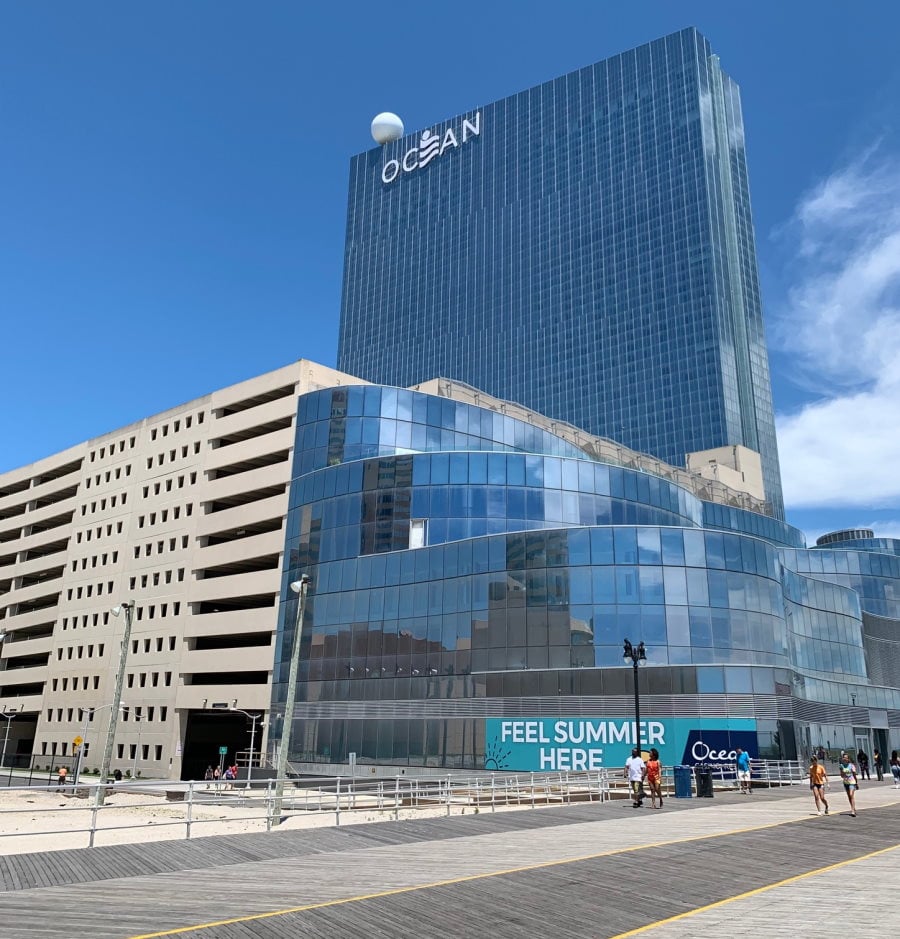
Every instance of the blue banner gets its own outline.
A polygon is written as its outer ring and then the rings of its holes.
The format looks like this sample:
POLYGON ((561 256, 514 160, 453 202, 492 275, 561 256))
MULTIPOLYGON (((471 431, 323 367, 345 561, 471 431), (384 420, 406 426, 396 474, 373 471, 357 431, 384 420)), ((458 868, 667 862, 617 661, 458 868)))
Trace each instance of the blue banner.
MULTIPOLYGON (((594 718, 492 718, 486 720, 484 768, 490 770, 507 770, 544 772, 567 771, 587 771, 622 768, 635 743, 635 721, 594 718)), ((658 720, 642 720, 640 726, 640 747, 645 756, 652 746, 659 750, 661 761, 667 765, 705 763, 732 765, 738 748, 743 748, 753 759, 758 756, 756 722, 751 719, 725 718, 665 718, 658 720)))

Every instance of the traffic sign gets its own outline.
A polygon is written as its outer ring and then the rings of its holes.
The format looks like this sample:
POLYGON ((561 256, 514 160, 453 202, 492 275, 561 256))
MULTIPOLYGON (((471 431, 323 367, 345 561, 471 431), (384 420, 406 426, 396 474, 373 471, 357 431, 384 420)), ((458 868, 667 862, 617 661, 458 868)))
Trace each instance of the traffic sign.
POLYGON ((219 751, 219 755, 223 756, 228 754, 228 747, 226 746, 220 746, 219 751))
POLYGON ((81 746, 83 742, 83 738, 80 736, 76 736, 72 741, 74 746, 77 747, 81 746))

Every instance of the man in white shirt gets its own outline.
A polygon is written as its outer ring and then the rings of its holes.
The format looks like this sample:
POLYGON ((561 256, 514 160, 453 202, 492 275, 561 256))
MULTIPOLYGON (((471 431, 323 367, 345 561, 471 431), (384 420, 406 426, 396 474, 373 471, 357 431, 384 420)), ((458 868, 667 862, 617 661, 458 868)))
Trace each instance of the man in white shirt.
POLYGON ((638 808, 642 806, 643 796, 643 780, 646 774, 646 767, 638 748, 634 748, 630 757, 626 760, 624 774, 628 781, 631 790, 634 808, 638 808))

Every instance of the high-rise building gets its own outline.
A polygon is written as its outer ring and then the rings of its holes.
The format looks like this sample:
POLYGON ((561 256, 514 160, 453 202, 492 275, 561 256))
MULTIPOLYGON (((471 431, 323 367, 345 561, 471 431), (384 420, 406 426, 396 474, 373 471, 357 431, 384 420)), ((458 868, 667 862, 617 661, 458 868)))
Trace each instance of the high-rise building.
POLYGON ((689 28, 355 156, 351 166, 338 368, 370 381, 406 387, 441 374, 681 466, 689 452, 739 445, 761 453, 765 493, 774 515, 784 517, 750 202, 739 91, 700 32, 689 28))
POLYGON ((302 359, 290 365, 212 393, 0 475, 0 713, 14 716, 4 729, 3 765, 48 769, 76 762, 77 739, 83 738, 84 770, 99 769, 117 674, 123 672, 123 708, 115 736, 111 765, 125 773, 199 778, 225 745, 231 761, 252 744, 265 751, 268 728, 251 738, 252 723, 239 711, 266 716, 271 693, 273 650, 298 396, 319 388, 357 380, 302 359), (111 613, 123 601, 135 604, 130 641, 122 650, 124 619, 111 613))

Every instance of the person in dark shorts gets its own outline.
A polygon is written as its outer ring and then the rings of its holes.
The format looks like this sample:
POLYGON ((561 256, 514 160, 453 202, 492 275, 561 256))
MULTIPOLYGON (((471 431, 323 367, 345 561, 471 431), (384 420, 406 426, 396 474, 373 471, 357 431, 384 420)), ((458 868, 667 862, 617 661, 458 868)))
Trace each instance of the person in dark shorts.
POLYGON ((817 757, 813 756, 810 761, 809 774, 810 785, 814 798, 817 814, 820 815, 829 815, 829 808, 825 793, 827 786, 827 773, 824 766, 820 764, 817 757))

